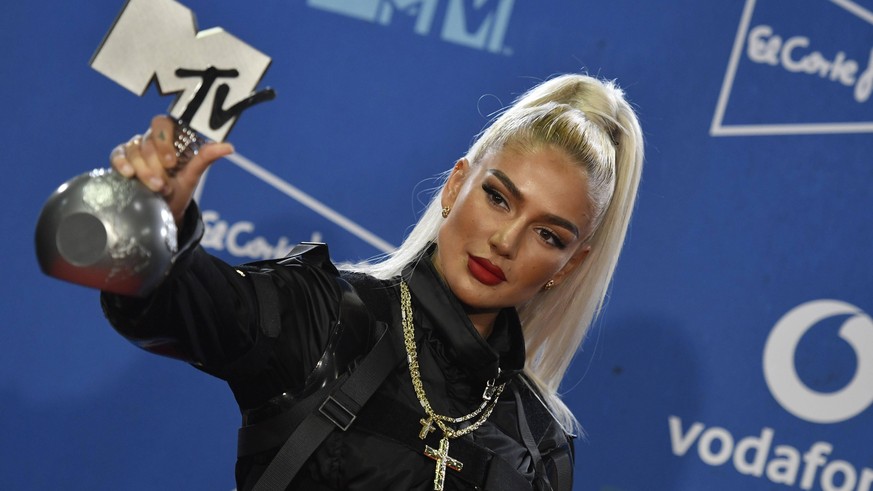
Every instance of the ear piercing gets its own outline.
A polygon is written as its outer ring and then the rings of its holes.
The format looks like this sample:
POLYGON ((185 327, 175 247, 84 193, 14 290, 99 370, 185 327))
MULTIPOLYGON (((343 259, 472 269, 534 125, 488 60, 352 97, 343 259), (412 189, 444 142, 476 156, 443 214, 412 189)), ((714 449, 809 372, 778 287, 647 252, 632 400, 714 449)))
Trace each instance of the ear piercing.
POLYGON ((442 208, 442 216, 443 218, 447 218, 450 212, 451 208, 446 206, 442 208))
POLYGON ((550 280, 544 285, 543 289, 546 291, 550 290, 551 289, 555 286, 555 282, 552 278, 552 280, 550 280))

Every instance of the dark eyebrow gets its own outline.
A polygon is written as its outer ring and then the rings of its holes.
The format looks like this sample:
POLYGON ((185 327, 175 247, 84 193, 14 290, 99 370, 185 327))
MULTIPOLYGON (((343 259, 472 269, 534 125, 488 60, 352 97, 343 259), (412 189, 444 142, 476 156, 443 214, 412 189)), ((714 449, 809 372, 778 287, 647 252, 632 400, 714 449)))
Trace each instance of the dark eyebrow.
MULTIPOLYGON (((514 198, 520 201, 524 201, 524 197, 520 191, 508 176, 498 169, 490 169, 487 173, 498 179, 507 189, 514 198)), ((559 227, 566 229, 570 232, 577 238, 579 237, 579 232, 578 227, 568 220, 553 214, 548 214, 544 217, 547 222, 559 227)))
POLYGON ((502 183, 515 198, 522 201, 525 199, 524 198, 520 191, 506 174, 499 170, 495 169, 489 169, 488 174, 492 175, 501 181, 502 183))
POLYGON ((573 234, 575 238, 579 238, 579 232, 577 227, 571 222, 565 219, 558 216, 550 214, 546 216, 546 221, 556 226, 567 229, 569 231, 573 234))

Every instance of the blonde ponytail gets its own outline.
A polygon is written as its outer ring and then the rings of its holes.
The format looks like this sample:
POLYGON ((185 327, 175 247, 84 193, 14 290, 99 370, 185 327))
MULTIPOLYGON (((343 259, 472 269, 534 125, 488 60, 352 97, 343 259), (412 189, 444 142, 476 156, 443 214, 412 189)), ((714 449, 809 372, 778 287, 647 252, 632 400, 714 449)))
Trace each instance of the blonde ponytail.
MULTIPOLYGON (((524 150, 547 146, 559 147, 587 170, 589 187, 579 192, 587 192, 595 210, 587 241, 592 250, 583 262, 557 288, 542 292, 518 308, 525 336, 527 352, 526 372, 542 391, 555 415, 568 431, 578 431, 578 422, 559 396, 558 387, 573 357, 603 305, 624 241, 634 206, 643 163, 643 137, 637 117, 621 91, 614 83, 579 74, 567 74, 545 81, 524 94, 494 120, 479 136, 467 152, 466 158, 475 167, 486 154, 509 147, 524 150)), ((406 264, 416 259, 427 246, 436 239, 441 221, 438 191, 423 215, 401 247, 376 264, 358 264, 352 268, 384 279, 397 276, 406 264)))

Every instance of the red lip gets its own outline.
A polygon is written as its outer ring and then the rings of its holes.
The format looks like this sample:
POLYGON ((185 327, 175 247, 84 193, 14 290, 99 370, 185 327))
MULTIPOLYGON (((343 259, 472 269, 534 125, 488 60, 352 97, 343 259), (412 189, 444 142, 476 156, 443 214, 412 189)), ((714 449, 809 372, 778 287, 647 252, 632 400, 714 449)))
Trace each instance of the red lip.
POLYGON ((489 286, 494 286, 506 280, 503 272, 500 268, 484 258, 474 256, 470 256, 468 260, 468 269, 475 278, 482 283, 489 286))

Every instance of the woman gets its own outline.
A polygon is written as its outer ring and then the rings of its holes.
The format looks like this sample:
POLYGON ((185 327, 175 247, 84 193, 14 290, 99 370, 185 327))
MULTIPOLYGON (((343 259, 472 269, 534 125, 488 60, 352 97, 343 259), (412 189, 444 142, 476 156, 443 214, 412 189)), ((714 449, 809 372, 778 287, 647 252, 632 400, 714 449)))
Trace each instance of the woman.
POLYGON ((167 173, 176 164, 171 145, 172 122, 157 117, 145 138, 136 138, 114 150, 111 163, 121 174, 139 179, 166 197, 178 224, 184 251, 166 282, 146 300, 103 294, 106 316, 123 335, 151 351, 180 358, 228 381, 243 413, 237 476, 239 489, 571 489, 572 434, 579 425, 557 394, 558 385, 603 300, 617 261, 633 207, 643 159, 641 130, 633 111, 615 85, 582 75, 563 75, 536 86, 499 116, 448 173, 447 180, 403 245, 380 263, 345 266, 339 273, 330 262, 324 245, 299 246, 287 258, 234 268, 206 254, 196 245, 203 227, 191 198, 199 178, 213 161, 233 151, 229 144, 208 144, 182 171, 167 173))

